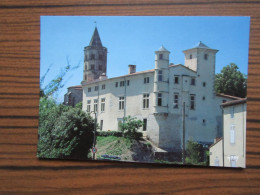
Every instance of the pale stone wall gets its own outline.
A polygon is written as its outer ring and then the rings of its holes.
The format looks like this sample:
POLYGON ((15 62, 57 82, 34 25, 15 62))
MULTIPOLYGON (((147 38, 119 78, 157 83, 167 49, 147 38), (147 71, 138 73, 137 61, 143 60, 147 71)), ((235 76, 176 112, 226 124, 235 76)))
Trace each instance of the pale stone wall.
POLYGON ((209 151, 210 155, 210 166, 221 166, 222 168, 223 164, 223 152, 222 154, 223 148, 223 141, 222 139, 219 141, 211 147, 210 147, 209 151))
POLYGON ((235 161, 233 165, 235 165, 235 167, 241 167, 245 168, 246 164, 245 165, 246 153, 246 104, 239 104, 231 106, 225 107, 224 108, 224 163, 225 167, 231 167, 232 165, 231 161, 232 159, 235 161), (234 125, 234 143, 231 143, 230 137, 231 135, 231 125, 234 125), (233 107, 234 109, 234 116, 232 119, 231 114, 233 107))

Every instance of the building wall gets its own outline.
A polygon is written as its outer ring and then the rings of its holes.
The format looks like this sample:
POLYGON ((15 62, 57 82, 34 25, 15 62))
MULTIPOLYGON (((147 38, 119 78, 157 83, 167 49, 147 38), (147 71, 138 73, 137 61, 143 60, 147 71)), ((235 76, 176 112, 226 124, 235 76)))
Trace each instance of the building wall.
POLYGON ((219 166, 223 167, 223 141, 222 139, 213 146, 209 149, 210 157, 210 166, 219 166))
POLYGON ((234 163, 236 167, 245 167, 246 151, 246 104, 239 104, 232 106, 224 107, 224 163, 225 167, 231 167, 232 165, 232 158, 235 162, 234 163), (233 133, 231 131, 231 126, 234 125, 234 143, 231 143, 231 137, 233 133), (234 117, 231 117, 231 113, 234 108, 234 117))
POLYGON ((83 90, 78 88, 68 88, 68 92, 64 95, 64 103, 65 105, 69 105, 74 107, 77 103, 82 102, 83 90))

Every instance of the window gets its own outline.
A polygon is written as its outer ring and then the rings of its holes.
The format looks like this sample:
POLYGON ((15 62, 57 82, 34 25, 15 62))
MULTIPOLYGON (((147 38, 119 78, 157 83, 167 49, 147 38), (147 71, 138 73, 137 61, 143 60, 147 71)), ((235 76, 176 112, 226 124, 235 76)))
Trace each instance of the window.
POLYGON ((191 110, 195 110, 195 96, 196 95, 192 94, 190 96, 190 108, 191 110))
POLYGON ((162 71, 163 70, 159 70, 158 73, 158 81, 162 81, 163 80, 162 71))
POLYGON ((99 65, 99 71, 103 70, 102 69, 102 65, 99 65))
POLYGON ((206 82, 203 82, 203 87, 207 86, 206 85, 206 82))
POLYGON ((192 59, 192 54, 190 54, 190 59, 192 59))
POLYGON ((143 94, 143 108, 145 109, 149 108, 149 94, 143 94))
POLYGON ((123 87, 125 83, 124 81, 120 81, 120 87, 123 87))
POLYGON ((91 92, 91 87, 89 87, 88 90, 88 92, 91 92))
POLYGON ((99 111, 97 110, 98 104, 98 99, 94 99, 94 112, 95 112, 99 111))
POLYGON ((231 144, 235 144, 235 125, 231 125, 230 128, 230 142, 231 144))
POLYGON ((195 80, 196 82, 195 78, 191 78, 191 85, 195 85, 195 80))
POLYGON ((91 100, 87 100, 87 112, 90 112, 91 110, 91 100))
POLYGON ((216 157, 214 162, 214 166, 219 166, 219 161, 218 157, 216 157))
POLYGON ((119 110, 123 110, 124 108, 124 97, 119 97, 119 110))
POLYGON ((103 120, 100 120, 100 130, 103 130, 103 120))
POLYGON ((93 64, 91 64, 91 70, 94 70, 95 69, 95 65, 93 64))
POLYGON ((206 125, 206 120, 204 118, 202 121, 203 126, 204 125, 206 125))
POLYGON ((163 54, 159 54, 159 59, 163 59, 163 54))
POLYGON ((208 58, 208 54, 204 54, 204 59, 207 60, 208 58))
POLYGON ((205 96, 203 96, 202 100, 205 100, 205 96))
POLYGON ((98 86, 95 86, 95 91, 98 91, 98 86))
POLYGON ((99 60, 102 60, 103 58, 102 54, 99 54, 99 60))
POLYGON ((143 119, 143 131, 146 131, 147 129, 147 119, 143 119))
POLYGON ((115 82, 115 87, 118 87, 118 82, 115 82))
POLYGON ((158 93, 157 96, 157 106, 162 106, 162 93, 158 93))
POLYGON ((234 106, 233 106, 231 107, 230 108, 231 118, 234 118, 234 106))
POLYGON ((174 95, 174 104, 173 108, 176 108, 177 109, 179 105, 178 106, 179 102, 179 95, 180 94, 176 93, 174 95))
POLYGON ((94 60, 95 58, 95 54, 91 54, 91 60, 94 60))
POLYGON ((101 101, 101 112, 104 112, 105 110, 105 98, 102 98, 101 101))
POLYGON ((174 84, 179 84, 179 78, 180 77, 176 76, 174 78, 174 84))
POLYGON ((131 85, 130 84, 130 80, 127 80, 127 86, 131 85))
POLYGON ((144 84, 149 83, 149 77, 145 77, 144 80, 144 84))
POLYGON ((105 88, 105 84, 102 85, 102 90, 106 89, 105 88))

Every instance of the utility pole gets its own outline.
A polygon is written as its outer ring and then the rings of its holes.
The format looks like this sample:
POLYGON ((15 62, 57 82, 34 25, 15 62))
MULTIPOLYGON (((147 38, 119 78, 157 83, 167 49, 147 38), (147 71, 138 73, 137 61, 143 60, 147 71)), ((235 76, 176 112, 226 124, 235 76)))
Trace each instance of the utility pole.
POLYGON ((185 164, 185 102, 183 102, 182 117, 182 121, 183 131, 183 135, 182 142, 183 140, 182 147, 182 163, 185 164))

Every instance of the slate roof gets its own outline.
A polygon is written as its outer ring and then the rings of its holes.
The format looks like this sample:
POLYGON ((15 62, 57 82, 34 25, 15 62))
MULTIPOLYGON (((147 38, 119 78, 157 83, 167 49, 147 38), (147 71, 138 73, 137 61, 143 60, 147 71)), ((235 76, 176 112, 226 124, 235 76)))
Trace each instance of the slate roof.
POLYGON ((165 51, 170 52, 162 45, 159 49, 158 51, 165 51))
POLYGON ((246 103, 247 99, 246 98, 242 98, 238 100, 231 101, 224 103, 221 104, 222 107, 233 106, 234 105, 246 103))
POLYGON ((96 26, 92 36, 91 40, 89 44, 89 46, 98 46, 102 47, 102 44, 98 31, 96 26))
POLYGON ((211 49, 209 47, 200 41, 197 45, 196 44, 194 48, 204 48, 211 49))

